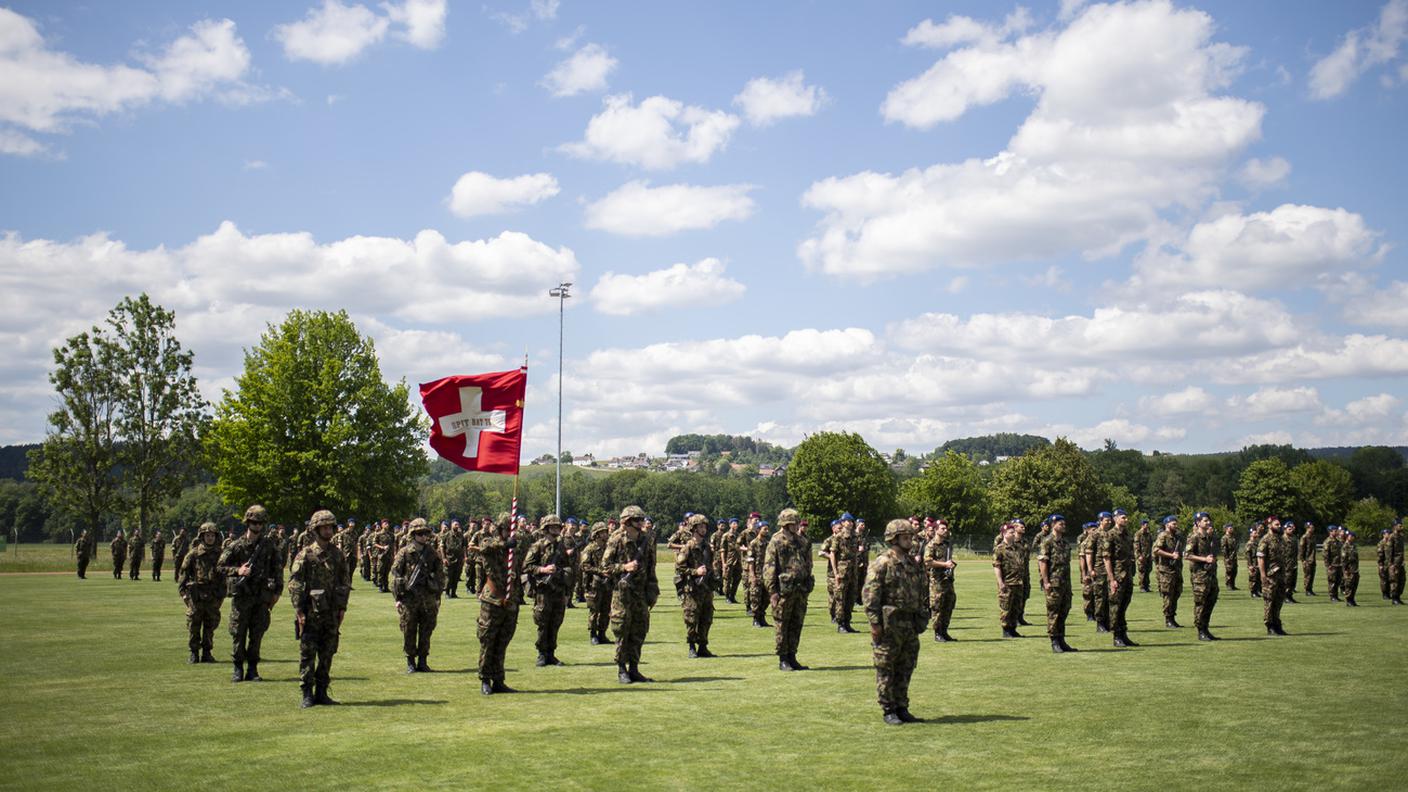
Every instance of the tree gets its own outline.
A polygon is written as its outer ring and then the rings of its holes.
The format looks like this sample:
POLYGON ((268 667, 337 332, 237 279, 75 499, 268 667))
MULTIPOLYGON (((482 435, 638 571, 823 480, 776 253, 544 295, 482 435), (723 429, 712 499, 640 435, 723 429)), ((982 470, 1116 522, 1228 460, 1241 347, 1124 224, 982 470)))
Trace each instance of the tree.
MULTIPOLYGON (((494 512, 484 487, 467 473, 452 480, 427 486, 423 490, 421 496, 421 511, 433 524, 443 520, 475 518, 494 512)), ((540 477, 551 482, 551 477, 540 477)))
POLYGON ((906 510, 912 513, 943 517, 948 520, 953 535, 978 535, 989 531, 992 526, 992 504, 978 468, 969 458, 953 451, 947 451, 918 477, 906 481, 902 487, 900 499, 906 510))
POLYGON ((847 511, 866 519, 873 525, 883 526, 885 521, 893 516, 896 500, 895 480, 883 458, 856 433, 822 432, 807 438, 795 450, 787 475, 787 491, 799 510, 815 525, 823 518, 828 521, 847 511))
POLYGON ((1292 485, 1290 471, 1281 457, 1270 457, 1253 462, 1243 471, 1235 494, 1237 515, 1244 521, 1251 522, 1271 515, 1290 516, 1295 505, 1295 491, 1292 485))
POLYGON ((1059 437, 1052 445, 1035 449, 1018 458, 1002 464, 993 475, 990 492, 996 517, 1001 520, 1019 516, 1030 526, 1053 513, 1060 513, 1076 525, 1108 507, 1107 490, 1085 454, 1073 442, 1059 437))
POLYGON ((49 375, 60 404, 48 417, 49 431, 42 445, 29 453, 28 476, 38 484, 50 504, 78 519, 83 527, 90 528, 90 541, 95 549, 98 535, 121 504, 117 448, 119 401, 118 387, 118 351, 101 328, 96 327, 72 337, 52 352, 56 368, 49 375))
POLYGON ((118 457, 127 501, 144 536, 149 534, 155 518, 168 501, 196 479, 199 462, 199 431, 207 419, 207 404, 198 389, 192 370, 193 356, 175 337, 175 314, 155 305, 144 292, 137 299, 125 298, 110 312, 107 320, 118 363, 116 381, 118 396, 117 424, 121 440, 118 457))
POLYGON ((235 504, 263 503, 278 520, 300 525, 315 509, 330 508, 337 514, 407 514, 417 503, 416 482, 430 468, 421 447, 429 428, 426 419, 410 406, 405 380, 391 387, 383 380, 372 339, 361 336, 346 312, 294 311, 278 326, 270 326, 254 349, 246 352, 244 369, 233 392, 226 390, 206 437, 205 450, 222 499, 235 504))
POLYGON ((1298 465, 1290 471, 1291 483, 1295 493, 1295 515, 1301 519, 1310 519, 1322 530, 1328 524, 1342 522, 1353 498, 1353 482, 1350 473, 1343 466, 1324 460, 1316 460, 1298 465))
POLYGON ((212 485, 203 483, 187 487, 164 509, 158 521, 158 526, 167 532, 168 538, 177 530, 184 527, 194 541, 196 529, 204 522, 214 522, 223 531, 233 526, 235 522, 234 506, 223 501, 212 485))
POLYGON ((1113 440, 1107 440, 1102 450, 1088 454, 1088 458, 1102 480, 1110 484, 1123 487, 1137 496, 1148 489, 1150 478, 1151 466, 1139 450, 1119 450, 1113 440))
POLYGON ((1360 545, 1371 545, 1378 542, 1381 530, 1391 527, 1396 517, 1395 510, 1374 498, 1368 497, 1354 502, 1349 509, 1344 522, 1345 526, 1355 533, 1360 545))
POLYGON ((1354 450, 1346 464, 1353 478, 1356 498, 1372 497, 1396 509, 1408 509, 1408 471, 1402 454, 1391 448, 1380 446, 1367 446, 1354 450))

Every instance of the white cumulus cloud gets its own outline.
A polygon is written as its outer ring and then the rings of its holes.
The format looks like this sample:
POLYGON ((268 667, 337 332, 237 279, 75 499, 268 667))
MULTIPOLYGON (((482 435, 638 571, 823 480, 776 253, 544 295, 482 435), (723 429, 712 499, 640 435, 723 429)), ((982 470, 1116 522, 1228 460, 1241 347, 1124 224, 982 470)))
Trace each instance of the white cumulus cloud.
POLYGON ((707 229, 727 220, 744 220, 754 212, 754 203, 749 194, 755 187, 745 184, 706 186, 675 184, 652 187, 645 181, 631 181, 587 206, 585 212, 585 227, 627 236, 664 236, 687 230, 707 229))
POLYGON ((558 63, 543 79, 542 84, 556 97, 573 96, 582 93, 606 90, 608 75, 618 66, 618 61, 601 45, 590 43, 580 48, 568 58, 558 63))
POLYGON ((309 9, 302 20, 275 26, 271 35, 282 45, 285 56, 291 60, 305 60, 325 65, 341 65, 353 60, 370 47, 383 41, 389 33, 421 49, 437 48, 444 38, 447 9, 445 0, 407 0, 402 3, 381 3, 382 14, 359 3, 345 4, 339 0, 323 0, 322 5, 309 9))
POLYGON ((741 107, 749 122, 756 126, 766 126, 784 118, 814 115, 828 99, 826 92, 818 86, 805 84, 804 72, 796 70, 778 79, 760 77, 749 81, 741 92, 733 98, 733 103, 741 107))
POLYGON ((1367 27, 1351 31, 1345 35, 1336 49, 1318 61, 1312 68, 1309 79, 1309 90, 1312 98, 1323 100, 1333 98, 1344 93, 1355 80, 1370 69, 1397 60, 1403 42, 1408 36, 1408 0, 1390 0, 1383 7, 1375 23, 1367 27))
POLYGON ((560 149, 574 157, 604 160, 637 166, 651 170, 668 170, 684 163, 704 163, 726 146, 741 120, 727 112, 686 105, 663 96, 652 96, 635 105, 630 94, 606 96, 603 110, 589 120, 583 141, 565 144, 560 149))
POLYGON ((1181 390, 1154 396, 1141 397, 1139 404, 1141 410, 1160 416, 1184 415, 1205 413, 1214 407, 1215 400, 1206 390, 1197 386, 1190 386, 1181 390))
POLYGON ((1288 161, 1280 157, 1273 157, 1266 160, 1255 158, 1248 160, 1238 172, 1238 179, 1243 185, 1253 189, 1259 189, 1274 186, 1283 182, 1289 175, 1292 169, 1288 161))
POLYGON ((458 216, 463 217, 503 213, 524 206, 535 204, 557 195, 560 190, 557 180, 549 173, 536 173, 503 179, 478 171, 471 171, 459 176, 448 199, 448 205, 451 212, 458 216))
POLYGON ((725 275, 726 264, 716 258, 706 258, 694 264, 677 263, 667 268, 639 275, 631 275, 606 272, 590 291, 590 301, 598 312, 623 316, 670 307, 712 307, 735 300, 747 290, 743 284, 725 275))

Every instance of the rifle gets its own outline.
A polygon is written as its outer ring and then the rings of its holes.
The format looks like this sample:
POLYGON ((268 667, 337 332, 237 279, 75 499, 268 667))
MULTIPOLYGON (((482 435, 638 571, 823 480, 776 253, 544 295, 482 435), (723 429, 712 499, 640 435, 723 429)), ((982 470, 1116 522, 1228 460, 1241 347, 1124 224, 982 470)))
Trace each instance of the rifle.
POLYGON ((247 562, 250 567, 250 573, 245 576, 237 577, 234 586, 236 596, 248 593, 251 578, 255 577, 258 573, 260 566, 261 555, 266 545, 264 541, 264 534, 261 533, 260 537, 255 541, 253 549, 247 562))
POLYGON ((418 554, 416 564, 407 580, 404 594, 412 593, 421 582, 424 559, 424 551, 418 554))

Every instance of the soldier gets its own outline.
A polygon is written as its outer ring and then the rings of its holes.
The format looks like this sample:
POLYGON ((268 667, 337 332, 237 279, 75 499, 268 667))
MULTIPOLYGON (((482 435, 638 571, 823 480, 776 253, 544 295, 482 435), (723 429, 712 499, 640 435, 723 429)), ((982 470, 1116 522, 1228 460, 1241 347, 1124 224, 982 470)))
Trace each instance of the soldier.
POLYGON ((953 558, 953 550, 947 522, 941 519, 935 523, 933 538, 926 544, 922 560, 922 567, 928 573, 929 607, 934 618, 933 627, 934 640, 940 642, 952 642, 956 640, 948 632, 956 599, 954 588, 954 571, 957 565, 953 558))
POLYGON ((576 518, 570 516, 564 523, 563 530, 560 539, 566 558, 566 564, 564 568, 565 598, 565 607, 575 609, 573 591, 577 583, 577 572, 579 557, 577 550, 577 538, 578 522, 576 518))
POLYGON ((1211 641, 1218 640, 1209 630, 1211 614, 1216 604, 1219 592, 1216 571, 1216 541, 1214 537, 1210 515, 1200 511, 1193 515, 1194 526, 1184 555, 1189 564, 1194 603, 1194 624, 1200 641, 1211 641))
POLYGON ((1154 535, 1150 527, 1148 519, 1141 519, 1139 530, 1134 534, 1134 543, 1139 579, 1139 591, 1146 593, 1150 593, 1150 573, 1153 566, 1153 541, 1154 535))
POLYGON ((427 662, 432 634, 437 624, 440 598, 445 586, 445 572, 442 560, 432 545, 431 531, 425 520, 417 517, 409 525, 409 539, 397 554, 391 566, 391 592, 394 598, 402 634, 407 673, 430 672, 427 662))
POLYGON ((1051 529, 1038 547, 1038 568, 1042 590, 1045 594, 1048 624, 1048 633, 1053 653, 1077 652, 1065 641, 1065 623, 1072 604, 1070 573, 1070 550, 1064 539, 1066 524, 1064 516, 1055 513, 1047 519, 1051 529))
POLYGON ((359 561, 358 565, 360 573, 364 581, 371 582, 372 578, 371 573, 371 564, 370 541, 372 533, 370 525, 364 527, 358 541, 359 561))
POLYGON ((298 552, 289 575, 288 592, 300 627, 299 666, 303 708, 319 705, 335 705, 339 703, 328 696, 332 658, 338 649, 340 629, 347 608, 352 569, 341 549, 331 542, 337 526, 334 515, 329 510, 318 510, 310 519, 313 542, 298 552))
POLYGON ((1110 587, 1105 559, 1105 533, 1113 526, 1113 515, 1107 511, 1102 511, 1097 516, 1097 525, 1093 528, 1085 549, 1085 557, 1090 568, 1092 591, 1093 610, 1097 633, 1110 632, 1110 603, 1109 599, 1110 587))
POLYGON ((468 593, 477 595, 481 578, 479 567, 479 557, 475 546, 483 527, 492 522, 486 518, 479 520, 470 519, 465 528, 465 584, 468 593))
POLYGON ((442 531, 437 538, 438 549, 446 569, 446 597, 451 598, 458 598, 457 591, 464 568, 465 556, 465 539, 459 520, 452 520, 447 529, 442 531))
POLYGON ((744 560, 747 583, 747 599, 753 627, 758 628, 767 628, 771 627, 766 618, 769 599, 765 583, 765 557, 770 538, 769 525, 764 521, 759 521, 750 538, 744 560))
POLYGON ((852 516, 847 512, 840 516, 840 528, 833 541, 831 549, 835 583, 836 615, 837 631, 841 633, 853 633, 857 632, 851 625, 852 614, 856 596, 856 589, 855 585, 858 575, 855 568, 859 562, 860 542, 854 531, 852 516))
POLYGON ((182 526, 177 531, 172 539, 171 546, 173 561, 173 566, 179 574, 185 556, 189 550, 190 546, 190 539, 186 533, 186 529, 182 526))
POLYGON ((602 561, 606 547, 609 531, 607 523, 598 521, 592 525, 590 540, 582 552, 580 561, 586 588, 589 638, 592 645, 601 645, 609 642, 606 635, 611 607, 612 592, 611 577, 602 565, 602 561))
MULTIPOLYGON (((729 530, 715 531, 709 538, 713 571, 712 579, 716 593, 722 596, 725 592, 722 544, 729 530)), ((739 521, 735 518, 729 521, 729 528, 736 528, 739 521)), ((687 541, 687 531, 684 531, 681 539, 687 541)), ((753 521, 750 516, 748 523, 751 527, 753 521)))
POLYGON ((1258 524, 1252 526, 1249 532, 1249 536, 1245 551, 1247 560, 1248 572, 1248 584, 1249 596, 1253 598, 1262 598, 1261 588, 1262 578, 1259 569, 1256 554, 1263 532, 1258 524))
POLYGON ((907 520, 895 519, 886 524, 884 539, 889 547, 868 567, 863 594, 864 610, 869 621, 877 683, 877 696, 885 723, 891 725, 919 722, 908 710, 908 690, 911 676, 916 666, 920 647, 918 634, 924 630, 929 616, 926 596, 925 573, 911 556, 914 528, 907 520))
MULTIPOLYGON (((764 582, 768 592, 775 625, 775 651, 779 658, 779 669, 783 671, 807 670, 796 657, 807 606, 807 598, 814 585, 809 542, 801 535, 800 516, 796 509, 783 509, 778 517, 779 529, 771 538, 765 551, 764 582)), ((854 576, 847 570, 844 574, 847 580, 854 582, 854 576)), ((845 610, 849 619, 849 606, 845 610)))
POLYGON ((477 622, 477 635, 480 645, 478 671, 482 695, 516 692, 504 682, 504 656, 516 630, 518 611, 518 601, 509 571, 510 544, 506 535, 510 525, 510 515, 505 511, 494 521, 484 521, 475 541, 471 546, 481 562, 482 584, 479 590, 480 612, 477 622))
POLYGON ((75 542, 74 549, 77 561, 77 577, 80 579, 86 579, 86 570, 90 560, 90 548, 88 531, 85 528, 75 542))
POLYGON ((714 609, 713 600, 711 550, 707 541, 709 525, 706 516, 695 514, 686 521, 692 532, 692 538, 676 552, 676 575, 684 581, 682 609, 690 658, 707 658, 715 656, 708 649, 709 635, 714 609))
POLYGON ((1230 591, 1236 590, 1235 581, 1238 569, 1238 544, 1233 524, 1229 523, 1223 526, 1224 532, 1221 541, 1220 548, 1225 568, 1224 573, 1226 585, 1230 591))
POLYGON ((1002 539, 995 547, 993 553, 993 567, 997 584, 1000 624, 1002 628, 1002 637, 1006 639, 1023 637, 1016 631, 1018 607, 1017 601, 1021 593, 1021 573, 1022 555, 1017 543, 1015 525, 1006 523, 1002 532, 1002 539))
POLYGON ((1123 508, 1116 508, 1113 513, 1113 523, 1104 533, 1102 551, 1109 588, 1110 629, 1113 634, 1113 645, 1117 647, 1134 647, 1140 645, 1129 638, 1126 615, 1131 600, 1136 564, 1133 542, 1128 530, 1128 514, 1123 508))
POLYGON ((1327 530, 1327 537, 1323 549, 1323 558, 1326 569, 1326 577, 1330 602, 1340 602, 1340 593, 1342 578, 1340 526, 1330 525, 1327 530))
POLYGON ((1404 541, 1402 520, 1396 520, 1391 533, 1389 549, 1390 599, 1393 605, 1403 605, 1402 597, 1405 581, 1404 554, 1404 541))
POLYGON ((861 597, 870 561, 870 539, 865 521, 855 517, 853 532, 857 546, 856 560, 852 567, 852 574, 856 577, 853 585, 854 595, 854 606, 861 606, 863 602, 861 597))
POLYGON ((220 623, 220 611, 225 595, 225 581, 218 569, 219 550, 217 546, 218 530, 213 522, 205 522, 198 529, 195 547, 185 554, 177 571, 178 592, 186 606, 188 634, 189 663, 215 663, 212 653, 213 636, 220 623))
POLYGON ((1391 530, 1386 528, 1381 530, 1380 539, 1376 546, 1376 562, 1382 597, 1386 601, 1391 599, 1387 557, 1391 530))
POLYGON ((640 651, 649 629, 650 612, 658 598, 659 590, 655 570, 655 554, 651 535, 645 531, 646 516, 640 506, 630 505, 621 511, 621 528, 609 537, 603 556, 602 564, 613 583, 610 622, 616 637, 616 659, 619 681, 624 684, 654 681, 639 672, 640 651))
POLYGON ((130 529, 127 539, 128 574, 129 580, 139 580, 141 567, 144 556, 146 541, 140 526, 130 529))
POLYGON ((1179 529, 1176 516, 1170 515, 1163 519, 1163 529, 1155 540, 1154 549, 1158 587, 1163 601, 1163 612, 1166 628, 1181 628, 1176 619, 1177 604, 1183 588, 1182 565, 1182 556, 1185 542, 1179 529))
POLYGON ((1313 587, 1317 563, 1315 530, 1312 522, 1306 520, 1304 532, 1300 538, 1297 546, 1299 559, 1304 580, 1304 593, 1308 596, 1316 596, 1313 587))
POLYGON ((1284 596, 1282 588, 1285 579, 1281 574, 1280 565, 1283 560, 1281 530, 1281 524, 1278 518, 1271 516, 1265 520, 1265 533, 1260 540, 1256 548, 1257 567, 1262 579, 1262 597, 1264 604, 1264 621, 1269 635, 1287 635, 1281 624, 1280 614, 1284 596))
POLYGON ((1356 595, 1360 578, 1359 571, 1359 556, 1356 544, 1356 536, 1353 531, 1342 530, 1343 539, 1340 551, 1340 558, 1342 569, 1341 589, 1347 606, 1357 608, 1356 595))
POLYGON ((1031 545, 1028 540, 1024 522, 1018 518, 1012 520, 1013 530, 1011 541, 1018 553, 1020 558, 1021 586, 1017 595, 1013 602, 1016 609, 1016 625, 1021 626, 1032 626, 1025 618, 1025 608, 1026 602, 1030 595, 1030 565, 1031 545))
POLYGON ((1082 586, 1083 608, 1087 623, 1095 621, 1094 598, 1094 576, 1090 564, 1089 548, 1096 522, 1087 522, 1082 525, 1082 532, 1076 543, 1075 549, 1079 565, 1080 580, 1082 586))
POLYGON ((125 569, 125 563, 127 551, 127 542, 120 528, 115 537, 110 544, 110 548, 113 565, 113 578, 120 580, 125 569))
POLYGON ((538 522, 543 535, 528 550, 524 563, 527 579, 531 582, 534 599, 533 617, 538 629, 536 645, 538 652, 536 666, 565 665, 555 654, 559 630, 563 620, 570 592, 569 586, 571 561, 562 533, 563 527, 560 518, 554 514, 548 514, 538 522))
POLYGON ((389 519, 383 518, 380 522, 380 530, 373 535, 372 543, 374 584, 381 593, 389 593, 389 577, 397 542, 397 537, 389 519))
POLYGON ((822 542, 819 552, 819 556, 826 559, 827 579, 827 595, 830 620, 833 625, 837 623, 836 575, 835 570, 833 549, 837 541, 840 530, 840 520, 832 520, 830 524, 830 534, 822 542))
POLYGON ((737 604, 736 595, 742 578, 742 553, 743 547, 740 530, 734 524, 721 541, 722 567, 724 575, 724 597, 730 604, 737 604))
POLYGON ((267 511, 260 505, 249 506, 244 516, 245 535, 229 544, 220 555, 217 570, 227 578, 227 593, 231 600, 230 624, 229 630, 233 643, 232 659, 234 668, 231 681, 263 681, 258 671, 262 638, 270 623, 270 612, 279 599, 283 586, 282 573, 274 542, 264 540, 264 531, 268 521, 267 511))
POLYGON ((1284 593, 1284 602, 1298 604, 1294 597, 1298 578, 1298 548, 1296 531, 1297 525, 1292 521, 1288 520, 1282 525, 1283 539, 1280 545, 1282 556, 1280 567, 1283 578, 1282 589, 1284 593))
POLYGON ((165 556, 166 542, 159 528, 154 530, 150 544, 149 542, 151 558, 151 579, 154 581, 160 581, 162 568, 165 556))

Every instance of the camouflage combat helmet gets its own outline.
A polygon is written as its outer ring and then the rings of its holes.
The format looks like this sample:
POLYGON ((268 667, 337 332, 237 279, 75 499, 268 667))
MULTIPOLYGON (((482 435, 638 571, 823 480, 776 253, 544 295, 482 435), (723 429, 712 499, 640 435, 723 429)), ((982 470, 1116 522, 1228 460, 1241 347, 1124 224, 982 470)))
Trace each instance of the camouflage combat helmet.
POLYGON ((560 517, 556 514, 548 514, 539 521, 539 527, 544 530, 550 527, 555 526, 561 528, 562 524, 560 517))
POLYGON ((800 513, 795 509, 789 508, 781 511, 777 521, 779 526, 783 526, 795 524, 800 521, 800 513))
POLYGON ((914 527, 909 521, 902 519, 892 519, 886 526, 884 533, 884 541, 887 543, 895 543, 901 534, 914 534, 914 527))
POLYGON ((248 507, 243 518, 243 523, 257 522, 268 523, 268 512, 262 505, 256 504, 248 507))
POLYGON ((218 529, 214 522, 207 521, 200 525, 197 531, 197 538, 207 533, 213 533, 219 535, 218 529))
POLYGON ((511 516, 509 512, 505 511, 499 513, 493 522, 500 528, 507 528, 511 521, 511 516))
POLYGON ((430 532, 431 530, 426 520, 418 517, 411 521, 408 532, 412 534, 423 532, 430 532))
POLYGON ((594 538, 598 535, 607 533, 609 529, 606 523, 601 521, 596 521, 591 527, 590 535, 594 538))
POLYGON ((331 511, 325 509, 314 512, 309 521, 311 528, 317 528, 323 525, 336 525, 335 517, 331 511))
POLYGON ((630 520, 644 520, 646 516, 645 512, 638 505, 629 505, 622 510, 620 517, 621 522, 624 523, 630 520))
POLYGON ((699 514, 691 515, 686 522, 687 526, 692 529, 702 526, 707 528, 709 524, 709 520, 705 515, 699 514))

